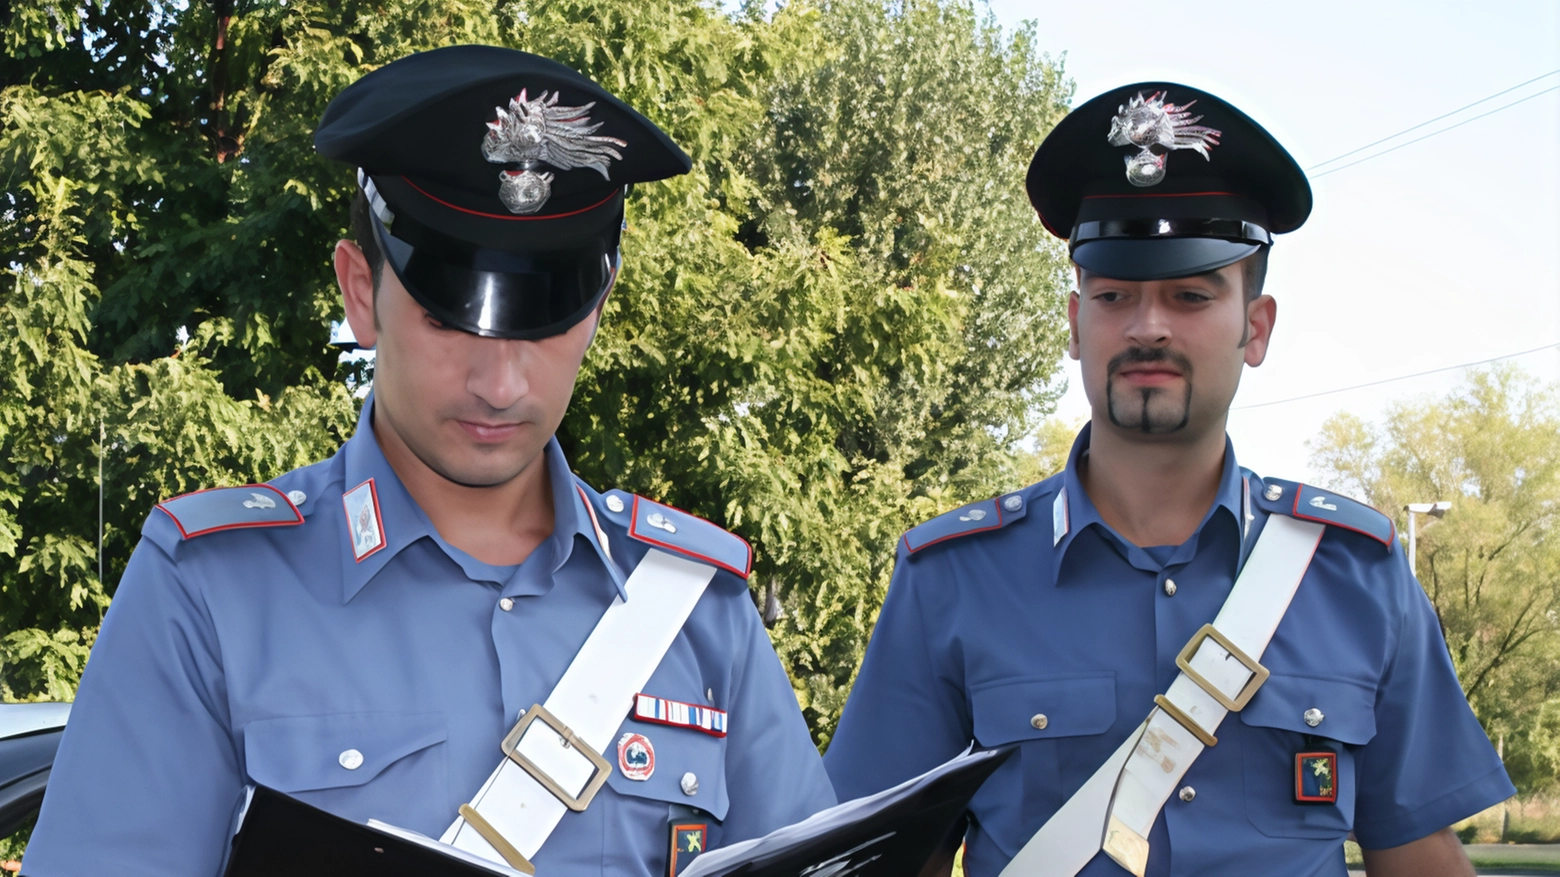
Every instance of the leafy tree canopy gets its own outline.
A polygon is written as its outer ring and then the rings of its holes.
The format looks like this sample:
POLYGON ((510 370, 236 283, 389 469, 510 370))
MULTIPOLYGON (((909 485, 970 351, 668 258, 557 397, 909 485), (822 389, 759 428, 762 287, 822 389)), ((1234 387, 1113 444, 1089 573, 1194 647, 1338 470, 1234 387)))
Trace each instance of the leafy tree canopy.
POLYGON ((623 273, 560 434, 578 470, 593 483, 639 491, 711 518, 750 539, 756 550, 755 590, 821 742, 833 726, 886 586, 898 532, 941 509, 1017 486, 1026 466, 1017 447, 1055 400, 1050 377, 1063 347, 1064 254, 1036 222, 1021 185, 1031 150, 1066 109, 1072 89, 1028 28, 1005 32, 963 0, 807 0, 769 12, 757 1, 732 13, 696 0, 630 5, 600 0, 346 0, 221 0, 205 2, 12 2, 0 62, 0 272, 0 554, 0 648, 6 697, 67 697, 148 508, 160 497, 206 486, 262 480, 331 453, 351 430, 363 365, 342 364, 326 340, 340 307, 329 270, 330 244, 346 233, 351 174, 312 153, 312 128, 331 96, 369 70, 416 50, 469 42, 509 45, 556 58, 595 78, 663 127, 696 158, 692 174, 631 193, 623 273), (97 553, 98 464, 101 458, 105 543, 97 553))
POLYGON ((1493 740, 1504 739, 1508 771, 1522 792, 1542 791, 1560 779, 1560 603, 1560 543, 1555 537, 1560 520, 1560 398, 1555 387, 1542 385, 1510 367, 1471 374, 1466 386, 1444 397, 1408 400, 1390 407, 1381 425, 1371 425, 1347 413, 1332 417, 1312 444, 1313 462, 1334 489, 1363 498, 1398 517, 1400 530, 1406 529, 1405 504, 1450 500, 1452 509, 1439 522, 1423 516, 1417 520, 1417 574, 1435 608, 1465 692, 1493 740))

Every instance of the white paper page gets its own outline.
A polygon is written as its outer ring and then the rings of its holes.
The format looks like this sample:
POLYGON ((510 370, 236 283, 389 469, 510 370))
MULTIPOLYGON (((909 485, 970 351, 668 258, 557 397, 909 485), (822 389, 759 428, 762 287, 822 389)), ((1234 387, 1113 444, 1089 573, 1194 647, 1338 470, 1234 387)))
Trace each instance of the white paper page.
POLYGON ((821 811, 802 821, 779 829, 763 837, 744 841, 700 854, 681 877, 700 877, 737 862, 764 857, 799 846, 836 827, 858 821, 899 801, 914 789, 973 759, 991 758, 998 752, 988 751, 973 754, 967 749, 961 755, 903 783, 873 795, 852 800, 821 811))

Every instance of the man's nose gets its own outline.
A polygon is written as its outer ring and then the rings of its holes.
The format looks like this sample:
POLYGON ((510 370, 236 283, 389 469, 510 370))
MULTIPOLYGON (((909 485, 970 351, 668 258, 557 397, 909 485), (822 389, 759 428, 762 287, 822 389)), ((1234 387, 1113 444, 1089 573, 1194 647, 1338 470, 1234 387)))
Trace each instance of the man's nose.
POLYGON ((472 346, 470 366, 466 389, 495 410, 507 410, 529 394, 528 367, 533 352, 531 342, 509 339, 477 338, 472 346))
POLYGON ((1125 327, 1127 339, 1136 346, 1154 348, 1167 346, 1171 339, 1171 333, 1167 310, 1156 296, 1143 296, 1125 327))

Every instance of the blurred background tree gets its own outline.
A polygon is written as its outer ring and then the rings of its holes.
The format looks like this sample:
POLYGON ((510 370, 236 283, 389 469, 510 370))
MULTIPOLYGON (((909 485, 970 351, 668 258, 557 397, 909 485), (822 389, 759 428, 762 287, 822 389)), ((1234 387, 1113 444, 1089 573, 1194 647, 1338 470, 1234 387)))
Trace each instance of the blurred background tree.
POLYGON ((341 360, 327 341, 340 309, 329 266, 331 243, 345 233, 352 174, 313 155, 312 128, 331 96, 369 70, 414 51, 469 41, 507 45, 558 58, 596 79, 661 125, 696 158, 693 174, 636 189, 629 198, 624 271, 560 435, 579 472, 593 483, 642 492, 711 518, 748 538, 756 547, 755 594, 820 742, 827 742, 882 598, 900 531, 948 507, 1016 487, 1034 468, 1022 446, 1056 398, 1052 378, 1063 340, 1064 251, 1043 233, 1022 192, 1025 163, 1072 97, 1059 65, 1038 52, 1033 30, 1003 32, 965 0, 832 0, 725 8, 694 0, 625 5, 604 0, 457 0, 136 2, 19 0, 0 10, 0 274, 0 694, 9 699, 68 698, 143 519, 158 498, 209 486, 265 479, 333 452, 350 432, 371 363, 341 360))
POLYGON ((1406 400, 1391 407, 1382 425, 1370 425, 1347 413, 1331 417, 1311 446, 1314 466, 1334 490, 1363 499, 1397 517, 1400 531, 1406 527, 1404 504, 1449 500, 1453 506, 1443 519, 1426 526, 1427 517, 1419 520, 1416 573, 1436 609, 1464 690, 1492 740, 1502 744, 1509 774, 1523 794, 1553 791, 1560 774, 1560 543, 1555 537, 1560 515, 1560 403, 1556 387, 1541 385, 1513 367, 1500 367, 1472 373, 1463 387, 1443 397, 1406 400))

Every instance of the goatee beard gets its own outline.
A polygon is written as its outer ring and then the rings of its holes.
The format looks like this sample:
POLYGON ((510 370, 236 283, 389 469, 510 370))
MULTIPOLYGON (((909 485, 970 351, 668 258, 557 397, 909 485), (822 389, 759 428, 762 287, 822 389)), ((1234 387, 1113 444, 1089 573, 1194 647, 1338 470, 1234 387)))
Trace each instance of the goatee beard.
POLYGON ((1185 428, 1189 424, 1192 387, 1192 365, 1185 356, 1162 348, 1132 347, 1113 357, 1107 365, 1107 412, 1111 423, 1119 428, 1154 435, 1170 434, 1185 428), (1178 401, 1164 388, 1148 387, 1133 391, 1118 392, 1113 380, 1120 369, 1129 365, 1157 363, 1170 362, 1180 370, 1185 386, 1182 396, 1178 401))

